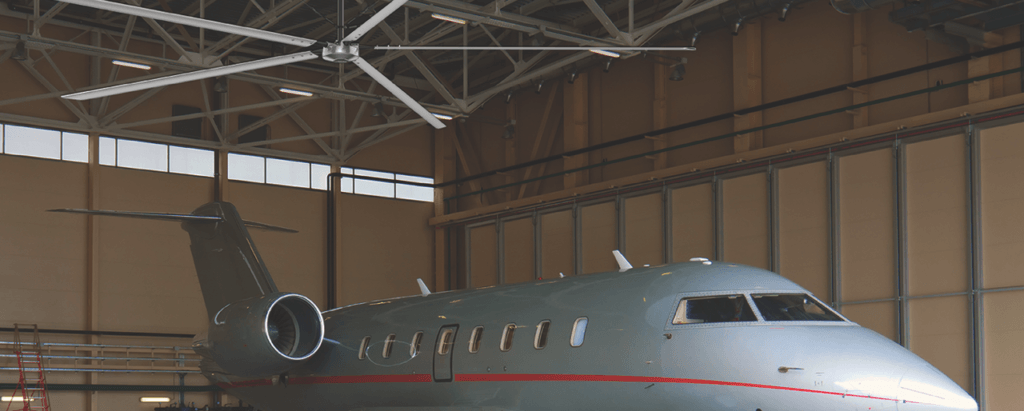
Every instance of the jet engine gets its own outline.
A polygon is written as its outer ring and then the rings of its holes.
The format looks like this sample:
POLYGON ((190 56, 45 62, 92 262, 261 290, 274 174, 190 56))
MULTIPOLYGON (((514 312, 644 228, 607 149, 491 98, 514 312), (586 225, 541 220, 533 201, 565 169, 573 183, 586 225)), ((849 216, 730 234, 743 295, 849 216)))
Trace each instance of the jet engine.
POLYGON ((299 365, 316 353, 322 343, 324 335, 323 319, 318 308, 311 300, 299 294, 274 293, 239 301, 225 306, 213 316, 206 336, 197 336, 192 348, 198 353, 212 360, 225 371, 231 374, 244 377, 264 377, 280 374, 299 365))

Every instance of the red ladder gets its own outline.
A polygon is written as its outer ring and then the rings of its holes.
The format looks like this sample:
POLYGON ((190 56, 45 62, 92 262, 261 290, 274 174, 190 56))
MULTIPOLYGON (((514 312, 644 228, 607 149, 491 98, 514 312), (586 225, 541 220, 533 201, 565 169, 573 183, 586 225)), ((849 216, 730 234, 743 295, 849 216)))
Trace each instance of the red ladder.
POLYGON ((30 411, 49 411, 50 409, 42 359, 42 347, 37 326, 33 324, 33 339, 31 343, 21 341, 19 325, 15 324, 14 330, 15 338, 15 354, 18 362, 19 374, 19 382, 13 396, 22 398, 23 408, 13 408, 15 401, 8 402, 7 411, 15 410, 30 411))

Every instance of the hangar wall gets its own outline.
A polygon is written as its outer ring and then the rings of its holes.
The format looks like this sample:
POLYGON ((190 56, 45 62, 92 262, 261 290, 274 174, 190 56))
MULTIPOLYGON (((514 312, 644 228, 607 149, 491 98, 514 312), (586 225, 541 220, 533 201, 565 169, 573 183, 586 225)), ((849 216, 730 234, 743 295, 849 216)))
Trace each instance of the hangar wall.
MULTIPOLYGON (((44 211, 57 208, 93 208, 101 209, 189 213, 195 207, 213 200, 215 179, 0 154, 0 235, 0 310, 7 329, 15 323, 39 325, 43 329, 112 331, 191 335, 205 330, 208 323, 186 236, 177 223, 134 219, 95 217, 91 225, 85 216, 44 211)), ((433 282, 433 230, 425 222, 434 210, 430 203, 338 194, 338 305, 419 293, 415 278, 433 282), (403 258, 393 258, 399 249, 403 258)), ((251 234, 280 290, 302 293, 326 310, 326 191, 241 182, 222 179, 222 198, 235 204, 245 219, 297 229, 298 234, 251 230, 251 234)), ((108 361, 94 364, 97 368, 151 369, 160 371, 124 373, 49 372, 46 379, 53 384, 179 385, 174 362, 108 361)), ((179 347, 191 358, 195 358, 189 347, 192 338, 42 334, 44 343, 103 344, 103 349, 78 348, 78 356, 126 356, 129 348, 119 349, 111 345, 179 347)), ((50 391, 54 409, 95 409, 148 410, 156 405, 139 403, 140 396, 168 393, 124 392, 100 392, 94 395, 72 391, 50 391)), ((185 400, 199 405, 236 402, 229 398, 216 398, 210 393, 188 393, 185 400)), ((208 386, 207 379, 191 373, 183 382, 188 385, 208 386)), ((0 371, 0 383, 14 383, 19 379, 16 371, 0 371)), ((17 367, 15 360, 0 357, 0 367, 17 367)), ((48 368, 60 368, 69 362, 49 361, 48 368)), ((0 341, 13 341, 12 333, 2 332, 0 341)), ((154 355, 136 349, 133 356, 154 355)), ((89 361, 73 361, 82 367, 89 361)))
POLYGON ((883 135, 750 164, 719 168, 691 177, 660 180, 508 211, 450 228, 470 236, 468 258, 460 274, 472 277, 471 285, 508 283, 617 269, 609 251, 621 249, 634 266, 684 261, 692 257, 704 257, 770 269, 802 285, 854 321, 910 348, 981 400, 985 411, 1014 410, 1024 399, 1019 389, 1024 377, 1018 350, 1024 327, 1018 319, 1024 306, 1024 278, 1016 268, 1024 263, 1024 229, 1019 210, 1024 204, 1021 183, 1024 179, 1024 118, 1018 108, 1013 117, 993 113, 983 122, 968 121, 931 127, 942 131, 917 131, 883 135), (531 255, 538 263, 531 267, 508 265, 511 256, 531 255), (520 231, 537 233, 532 241, 520 242, 520 231))

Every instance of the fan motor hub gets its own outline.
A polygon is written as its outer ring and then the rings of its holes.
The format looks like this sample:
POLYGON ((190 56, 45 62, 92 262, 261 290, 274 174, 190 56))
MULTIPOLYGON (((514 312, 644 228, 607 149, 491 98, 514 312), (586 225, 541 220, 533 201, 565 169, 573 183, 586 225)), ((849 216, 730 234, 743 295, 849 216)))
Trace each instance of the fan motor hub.
POLYGON ((331 44, 323 48, 323 58, 328 61, 333 62, 338 62, 347 63, 359 57, 359 48, 358 44, 331 44))

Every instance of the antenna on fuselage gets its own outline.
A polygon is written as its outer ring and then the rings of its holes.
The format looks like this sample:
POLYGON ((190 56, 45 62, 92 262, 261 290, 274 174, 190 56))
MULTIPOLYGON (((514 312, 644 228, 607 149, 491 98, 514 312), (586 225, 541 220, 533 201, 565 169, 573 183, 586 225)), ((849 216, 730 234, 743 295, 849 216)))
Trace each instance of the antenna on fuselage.
POLYGON ((565 278, 564 274, 561 272, 559 272, 560 279, 561 278, 565 278))
POLYGON ((420 289, 422 296, 427 296, 431 294, 430 290, 427 287, 421 278, 417 278, 417 283, 420 289))
POLYGON ((628 262, 628 261, 622 254, 619 250, 613 250, 612 252, 619 266, 619 272, 624 272, 634 267, 628 262))

